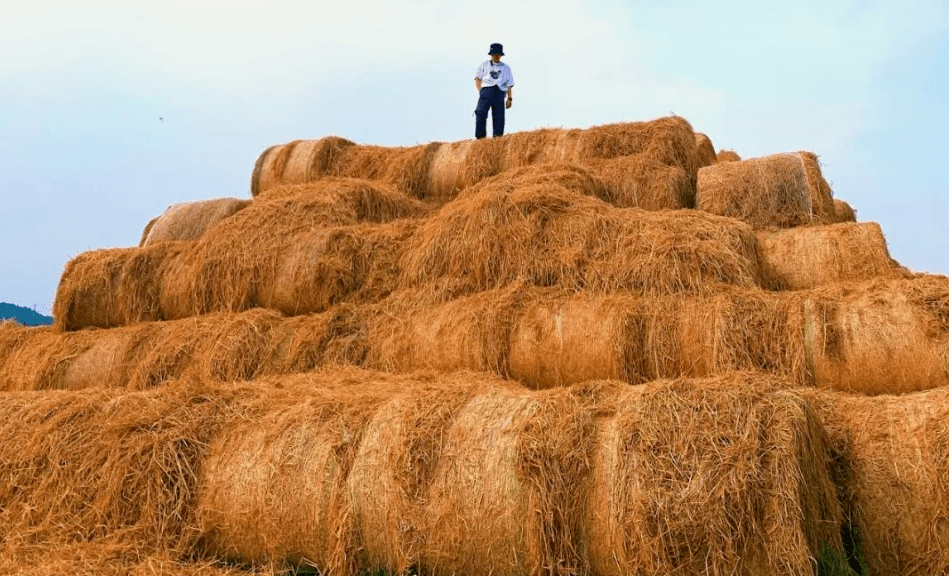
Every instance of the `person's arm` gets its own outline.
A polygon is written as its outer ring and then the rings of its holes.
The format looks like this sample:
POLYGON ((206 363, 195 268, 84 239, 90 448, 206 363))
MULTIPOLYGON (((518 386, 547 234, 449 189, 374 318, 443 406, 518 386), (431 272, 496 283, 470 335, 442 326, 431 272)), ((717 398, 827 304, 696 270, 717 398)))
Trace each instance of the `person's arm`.
POLYGON ((476 91, 480 92, 482 85, 482 80, 479 78, 475 78, 475 83, 476 91))
POLYGON ((507 91, 506 109, 507 108, 511 108, 513 99, 513 87, 509 87, 507 91))

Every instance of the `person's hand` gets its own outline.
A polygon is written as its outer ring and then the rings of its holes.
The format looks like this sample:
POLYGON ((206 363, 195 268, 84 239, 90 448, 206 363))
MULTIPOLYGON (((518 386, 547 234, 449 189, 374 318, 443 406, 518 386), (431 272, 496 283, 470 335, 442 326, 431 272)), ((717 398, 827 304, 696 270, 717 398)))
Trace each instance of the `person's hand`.
POLYGON ((512 106, 512 98, 508 98, 506 101, 505 106, 506 109, 510 109, 512 106))

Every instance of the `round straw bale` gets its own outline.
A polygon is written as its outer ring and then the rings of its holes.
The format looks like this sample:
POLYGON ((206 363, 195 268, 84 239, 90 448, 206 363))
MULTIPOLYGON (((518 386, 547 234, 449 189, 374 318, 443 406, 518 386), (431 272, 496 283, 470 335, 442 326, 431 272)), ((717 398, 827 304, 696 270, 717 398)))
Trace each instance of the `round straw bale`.
POLYGON ((847 222, 857 222, 856 212, 846 201, 839 199, 834 199, 834 205, 835 221, 840 223, 847 222))
POLYGON ((394 185, 403 192, 419 198, 429 197, 429 184, 432 165, 442 144, 438 142, 411 147, 352 146, 346 149, 341 153, 337 162, 326 171, 328 175, 349 177, 383 181, 394 185))
POLYGON ((805 340, 808 364, 818 386, 867 394, 898 394, 948 385, 949 378, 949 278, 932 276, 911 279, 875 280, 858 283, 845 283, 816 289, 807 293, 804 300, 805 326, 805 340))
POLYGON ((420 532, 425 505, 428 500, 434 472, 442 458, 447 433, 459 413, 473 396, 487 392, 487 386, 481 380, 463 376, 448 376, 452 386, 438 385, 395 395, 378 410, 368 426, 354 460, 348 483, 353 502, 354 529, 359 536, 357 564, 365 569, 384 566, 393 573, 405 573, 418 562, 419 554, 427 545, 420 532))
POLYGON ((286 144, 272 146, 264 151, 258 159, 252 174, 251 187, 252 197, 255 197, 265 190, 275 185, 283 183, 283 173, 286 167, 295 147, 302 141, 295 140, 286 144))
POLYGON ((263 151, 256 161, 251 176, 250 189, 252 197, 256 197, 260 192, 260 180, 263 169, 274 149, 280 147, 277 145, 269 147, 263 151))
POLYGON ((898 274, 892 265, 886 242, 879 224, 872 222, 862 223, 842 223, 833 225, 800 227, 791 229, 777 229, 758 231, 757 235, 762 248, 764 270, 772 285, 792 290, 811 288, 840 281, 863 280, 881 277, 893 277, 898 274))
POLYGON ((381 225, 369 224, 323 229, 294 237, 281 255, 275 255, 277 262, 273 271, 261 276, 257 297, 260 305, 278 310, 289 315, 321 312, 340 302, 367 302, 380 300, 396 289, 399 278, 399 263, 403 245, 419 226, 412 220, 403 220, 381 225))
POLYGON ((460 172, 461 176, 461 188, 466 188, 501 173, 507 168, 506 161, 506 148, 507 142, 505 138, 476 139, 467 150, 460 172))
POLYGON ((688 121, 681 117, 669 116, 646 122, 621 123, 596 126, 580 132, 577 148, 579 155, 578 160, 586 160, 598 158, 611 158, 640 154, 659 163, 679 167, 686 171, 693 183, 700 164, 694 131, 688 121))
POLYGON ((763 290, 728 289, 706 295, 690 296, 629 297, 616 295, 594 296, 588 294, 540 296, 528 302, 511 335, 510 376, 532 387, 544 388, 601 378, 611 378, 636 384, 656 379, 686 376, 700 377, 739 371, 765 371, 803 384, 809 381, 804 357, 803 330, 799 303, 763 290))
POLYGON ((905 576, 920 574, 945 574, 949 569, 949 432, 945 424, 949 418, 949 388, 944 387, 925 392, 896 396, 869 397, 818 390, 800 390, 819 416, 831 439, 835 454, 835 472, 848 520, 848 527, 869 573, 905 576))
POLYGON ((369 352, 367 366, 388 371, 409 372, 420 369, 429 369, 441 371, 469 370, 503 375, 508 373, 508 354, 511 330, 522 300, 522 292, 517 284, 444 302, 416 291, 400 291, 380 304, 372 314, 369 327, 369 352))
MULTIPOLYGON (((423 203, 400 192, 393 186, 382 182, 340 177, 324 177, 311 183, 300 185, 281 185, 268 189, 257 202, 263 204, 263 200, 283 199, 292 201, 284 204, 288 207, 299 206, 299 215, 295 212, 289 217, 298 218, 306 214, 323 212, 334 217, 326 220, 324 224, 337 223, 375 222, 380 223, 405 218, 414 218, 423 216, 431 210, 423 203)), ((261 215, 266 211, 274 210, 269 206, 265 206, 259 211, 261 215)), ((281 214, 280 219, 287 218, 281 214)))
POLYGON ((269 362, 269 347, 282 319, 279 314, 271 310, 257 309, 238 314, 221 313, 163 323, 141 346, 136 362, 128 367, 127 383, 130 387, 139 389, 157 386, 178 378, 190 377, 206 381, 210 380, 227 381, 252 379, 265 372, 269 362))
POLYGON ((320 139, 301 142, 294 147, 280 179, 280 184, 301 184, 309 182, 332 171, 339 162, 345 151, 354 146, 354 142, 335 136, 330 136, 320 139))
POLYGON ((715 214, 741 219, 756 228, 779 227, 790 227, 811 223, 813 211, 812 198, 805 157, 803 153, 780 154, 736 162, 721 163, 703 168, 699 171, 696 200, 696 208, 715 214))
POLYGON ((514 190, 486 187, 448 204, 421 224, 406 246, 402 267, 407 285, 418 286, 451 278, 467 284, 467 290, 479 291, 501 286, 521 277, 530 284, 607 292, 622 290, 651 294, 707 291, 725 283, 752 287, 759 282, 759 247, 751 229, 743 223, 691 211, 648 212, 636 209, 618 209, 557 186, 525 186, 514 190))
POLYGON ((434 155, 430 172, 429 198, 435 201, 444 202, 454 198, 465 185, 463 171, 466 165, 466 157, 474 141, 470 140, 443 144, 434 155))
POLYGON ((617 201, 608 184, 587 168, 572 164, 556 163, 554 164, 539 164, 510 169, 469 188, 464 191, 463 196, 475 195, 487 189, 512 193, 518 188, 535 187, 559 187, 581 195, 596 198, 608 203, 617 201))
POLYGON ((286 318, 275 325, 273 338, 269 346, 268 360, 262 367, 265 374, 287 374, 307 372, 322 366, 347 365, 363 365, 369 350, 368 331, 363 313, 353 305, 343 304, 322 313, 286 318))
POLYGON ((637 207, 647 210, 656 210, 690 208, 694 206, 694 189, 686 172, 679 167, 662 164, 642 155, 632 155, 610 159, 590 160, 583 165, 603 180, 610 191, 611 200, 605 200, 619 207, 637 207))
POLYGON ((549 148, 545 154, 547 162, 562 162, 579 163, 583 156, 580 148, 581 136, 584 131, 579 129, 565 129, 561 130, 557 130, 555 134, 548 136, 549 148))
POLYGON ((758 376, 734 375, 703 381, 660 382, 626 389, 614 401, 614 411, 597 420, 591 481, 587 489, 582 542, 592 573, 607 575, 636 574, 811 574, 821 543, 840 551, 841 516, 830 474, 830 454, 827 437, 805 402, 799 397, 774 391, 788 384, 758 376))
POLYGON ((0 388, 4 391, 12 391, 67 388, 66 377, 72 363, 95 344, 95 335, 87 331, 62 333, 49 326, 35 327, 23 327, 12 323, 4 322, 0 335, 3 350, 0 354, 0 388))
POLYGON ((531 574, 556 566, 558 572, 575 573, 584 564, 576 545, 582 494, 578 489, 588 477, 593 435, 592 411, 583 409, 583 394, 573 389, 560 389, 541 396, 518 390, 497 390, 476 396, 459 412, 445 436, 443 453, 433 473, 423 522, 420 564, 427 573, 438 574, 491 573, 500 575, 531 574))
MULTIPOLYGON (((58 388, 77 389, 96 387, 122 387, 128 385, 130 372, 137 366, 145 349, 161 328, 154 323, 140 323, 129 326, 104 330, 98 329, 86 335, 92 342, 91 346, 76 357, 66 368, 62 383, 58 386, 51 382, 42 383, 42 389, 58 388)), ((74 333, 63 335, 64 340, 72 337, 74 333)))
POLYGON ((539 130, 517 132, 509 134, 504 138, 505 144, 505 152, 504 165, 506 169, 511 169, 540 164, 569 162, 570 160, 559 153, 556 149, 562 133, 568 132, 560 129, 541 129, 539 130))
MULTIPOLYGON (((211 556, 247 562, 272 562, 314 566, 322 572, 353 574, 355 566, 356 545, 353 527, 352 498, 347 487, 347 480, 364 433, 378 410, 394 394, 396 384, 371 379, 364 374, 354 374, 363 381, 363 386, 312 388, 304 394, 292 388, 293 380, 282 379, 289 386, 282 400, 274 391, 258 397, 240 410, 242 417, 233 419, 208 448, 209 453, 202 469, 201 496, 195 506, 202 547, 211 556)), ((301 383, 314 382, 313 378, 295 380, 301 383)))
MULTIPOLYGON (((653 353, 649 358, 655 378, 670 375, 712 376, 737 371, 760 371, 776 375, 801 385, 809 384, 808 366, 805 359, 804 332, 801 302, 798 298, 761 290, 728 289, 697 299, 679 298, 676 312, 679 343, 664 344, 660 349, 680 350, 678 355, 653 353)), ((651 333, 651 348, 673 336, 662 329, 662 319, 651 333)), ((659 310, 651 316, 670 314, 659 310)))
POLYGON ((715 164, 717 161, 716 153, 713 145, 709 137, 703 133, 695 132, 695 138, 698 151, 698 156, 699 168, 715 164))
POLYGON ((54 324, 58 330, 74 330, 86 327, 117 327, 141 321, 160 319, 159 273, 165 261, 182 249, 178 243, 164 243, 143 248, 108 249, 82 253, 67 263, 58 286, 53 308, 54 324))
POLYGON ((164 550, 176 554, 190 550, 194 533, 193 515, 197 490, 197 472, 231 391, 171 386, 153 393, 125 395, 102 389, 78 392, 55 391, 7 393, 0 408, 0 475, 5 479, 0 494, 0 537, 6 543, 22 538, 32 542, 58 543, 112 539, 116 543, 133 544, 144 550, 164 550))
POLYGON ((808 179, 808 188, 811 198, 812 209, 815 220, 821 223, 833 223, 837 221, 832 189, 823 176, 818 156, 814 153, 805 151, 800 153, 803 157, 808 179))
POLYGON ((633 362, 631 349, 637 332, 637 300, 623 296, 558 298, 541 296, 532 300, 520 317, 510 338, 510 376, 531 387, 546 388, 599 379, 611 379, 634 382, 637 375, 629 373, 633 362))
POLYGON ((206 231, 219 222, 235 214, 249 205, 251 201, 232 198, 220 198, 172 205, 157 218, 146 235, 143 232, 144 240, 140 245, 147 246, 163 242, 174 241, 194 240, 202 236, 206 231))
POLYGON ((740 156, 733 150, 719 150, 716 156, 717 163, 732 162, 736 162, 742 160, 740 156))
POLYGON ((154 217, 148 222, 143 230, 138 246, 140 247, 144 246, 146 240, 152 228, 158 219, 158 217, 154 217))
POLYGON ((300 184, 309 182, 331 172, 335 167, 344 151, 355 145, 353 142, 336 136, 330 136, 317 140, 292 142, 288 144, 272 146, 264 151, 257 160, 251 179, 251 193, 254 198, 272 187, 284 184, 300 184))

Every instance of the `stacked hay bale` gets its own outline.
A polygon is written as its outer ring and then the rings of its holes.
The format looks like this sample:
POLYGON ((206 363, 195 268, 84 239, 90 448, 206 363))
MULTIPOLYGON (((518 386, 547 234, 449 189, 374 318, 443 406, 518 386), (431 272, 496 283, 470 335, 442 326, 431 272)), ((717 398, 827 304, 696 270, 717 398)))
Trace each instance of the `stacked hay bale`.
POLYGON ((250 204, 248 200, 232 198, 221 198, 216 199, 171 205, 159 216, 149 222, 143 231, 140 246, 173 241, 193 240, 199 238, 210 228, 222 220, 235 214, 250 204))
POLYGON ((254 197, 277 185, 310 182, 326 176, 341 176, 383 181, 394 185, 407 194, 440 204, 453 199, 461 190, 509 170, 530 165, 565 163, 581 165, 604 174, 612 185, 626 190, 623 195, 626 205, 655 209, 689 207, 694 198, 694 182, 701 163, 693 129, 682 117, 668 117, 649 122, 637 122, 599 126, 586 130, 548 129, 510 134, 504 138, 422 145, 408 148, 388 148, 358 145, 335 136, 315 141, 296 141, 268 149, 259 158, 252 175, 251 191, 254 197), (637 177, 625 179, 615 176, 618 171, 635 173, 637 177))
POLYGON ((382 570, 400 574, 412 566, 427 573, 535 573, 553 565, 555 572, 625 573, 636 567, 649 573, 693 572, 712 565, 720 574, 811 574, 811 559, 821 542, 837 546, 840 517, 828 464, 831 456, 826 437, 802 399, 779 391, 781 384, 741 375, 704 381, 661 382, 640 388, 605 382, 534 393, 505 382, 469 375, 411 378, 352 371, 329 371, 235 385, 182 384, 134 394, 102 389, 81 392, 7 393, 2 405, 0 467, 7 489, 0 493, 0 534, 6 539, 28 533, 52 545, 76 536, 106 541, 123 550, 136 543, 144 555, 170 551, 200 559, 222 558, 245 563, 310 565, 322 572, 353 574, 382 570), (28 466, 37 459, 55 460, 58 467, 28 466))
MULTIPOLYGON (((903 403, 861 404, 825 390, 878 394, 909 393, 949 385, 949 278, 911 274, 891 260, 879 225, 857 222, 848 204, 834 198, 815 154, 804 152, 743 160, 720 151, 680 117, 578 130, 536 130, 496 139, 395 148, 364 146, 336 137, 271 147, 259 157, 252 174, 252 200, 180 206, 149 224, 140 247, 83 253, 67 265, 57 292, 54 327, 36 329, 0 323, 0 426, 11 441, 0 449, 0 567, 17 565, 53 547, 64 552, 49 561, 80 568, 110 557, 126 568, 144 560, 168 570, 276 570, 303 565, 342 575, 377 570, 441 574, 616 573, 810 574, 822 549, 842 553, 854 531, 872 541, 865 560, 880 573, 943 567, 921 528, 882 517, 872 502, 890 476, 862 472, 877 448, 857 427, 835 421, 837 410, 894 410, 903 403), (912 541, 895 547, 885 533, 912 541)), ((948 475, 938 450, 924 455, 923 466, 948 475)), ((948 511, 939 498, 919 511, 928 519, 948 511)))

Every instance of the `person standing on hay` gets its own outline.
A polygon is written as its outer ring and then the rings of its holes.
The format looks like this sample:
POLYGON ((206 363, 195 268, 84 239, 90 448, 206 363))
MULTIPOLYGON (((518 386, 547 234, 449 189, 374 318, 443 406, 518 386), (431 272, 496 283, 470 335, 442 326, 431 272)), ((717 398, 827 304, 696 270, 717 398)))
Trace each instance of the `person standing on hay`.
POLYGON ((486 126, 488 110, 491 109, 493 128, 493 137, 498 137, 504 134, 505 110, 512 106, 512 89, 514 85, 513 76, 510 67, 499 60, 504 55, 502 45, 498 43, 492 43, 489 52, 490 59, 485 61, 478 67, 475 78, 475 86, 479 93, 479 98, 475 112, 476 120, 475 138, 481 139, 486 137, 486 126), (507 97, 505 103, 505 93, 507 97))

